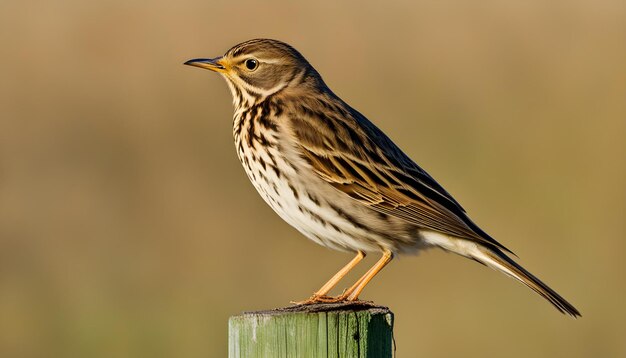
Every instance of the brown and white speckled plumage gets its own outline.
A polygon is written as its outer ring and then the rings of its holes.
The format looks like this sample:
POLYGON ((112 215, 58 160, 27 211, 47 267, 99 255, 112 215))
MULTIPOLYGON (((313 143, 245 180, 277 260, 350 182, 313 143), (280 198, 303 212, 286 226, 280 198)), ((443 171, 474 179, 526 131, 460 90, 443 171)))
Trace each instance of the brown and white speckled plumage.
MULTIPOLYGON (((509 251, 472 222, 458 202, 429 175, 406 155, 380 130, 366 118, 343 101, 330 90, 316 71, 299 52, 283 42, 265 39, 256 39, 237 45, 220 58, 190 60, 187 64, 210 69, 220 73, 226 80, 233 95, 235 110, 233 132, 238 155, 250 180, 264 200, 287 222, 311 240, 328 247, 355 252, 384 252, 378 271, 396 254, 416 252, 421 249, 436 246, 475 260, 517 279, 544 297, 562 312, 575 316, 579 315, 578 311, 560 296, 509 258, 503 251, 509 251)), ((350 299, 354 299, 376 272, 362 282, 350 299)), ((328 290, 323 290, 308 302, 321 301, 328 290)))

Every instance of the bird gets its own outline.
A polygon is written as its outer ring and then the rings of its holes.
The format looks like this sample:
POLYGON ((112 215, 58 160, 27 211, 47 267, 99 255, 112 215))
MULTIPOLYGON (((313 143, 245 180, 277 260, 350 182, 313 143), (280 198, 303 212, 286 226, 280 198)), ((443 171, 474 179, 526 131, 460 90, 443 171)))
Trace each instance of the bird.
POLYGON ((250 181, 267 204, 285 221, 310 240, 329 248, 354 253, 354 257, 308 299, 294 302, 303 305, 332 302, 357 301, 365 286, 398 254, 415 254, 426 249, 437 247, 478 262, 515 279, 534 291, 563 313, 575 318, 582 315, 573 305, 511 258, 515 254, 484 231, 470 219, 464 208, 436 181, 407 155, 377 126, 331 91, 317 71, 300 52, 286 42, 270 39, 252 39, 233 46, 222 57, 190 59, 183 64, 216 72, 224 78, 232 94, 234 108, 233 135, 237 154, 250 181), (382 256, 363 276, 337 296, 329 296, 330 292, 368 253, 378 253, 382 256))

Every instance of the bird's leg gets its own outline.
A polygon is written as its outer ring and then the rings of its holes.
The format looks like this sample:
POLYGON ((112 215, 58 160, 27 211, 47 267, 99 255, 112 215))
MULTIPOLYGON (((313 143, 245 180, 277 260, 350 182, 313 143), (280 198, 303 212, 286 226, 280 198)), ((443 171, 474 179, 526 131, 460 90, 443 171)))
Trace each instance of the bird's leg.
POLYGON ((349 273, 366 255, 363 251, 357 251, 356 256, 347 264, 340 270, 325 284, 317 291, 314 294, 314 296, 323 296, 327 294, 330 290, 336 286, 339 281, 349 273))
POLYGON ((291 303, 298 304, 310 304, 320 302, 327 302, 325 301, 332 298, 325 296, 329 291, 336 286, 338 282, 350 272, 366 255, 364 252, 359 250, 354 258, 347 264, 342 268, 327 282, 319 289, 308 299, 303 301, 295 302, 291 303))
POLYGON ((333 302, 350 301, 354 301, 358 300, 358 296, 375 275, 383 269, 393 258, 393 254, 390 250, 385 250, 382 257, 366 273, 349 288, 345 290, 342 294, 336 297, 320 297, 320 301, 329 303, 333 302))
POLYGON ((390 250, 385 250, 380 260, 362 277, 351 287, 341 296, 348 294, 346 299, 349 301, 354 301, 358 300, 358 297, 362 291, 365 287, 377 273, 381 271, 393 258, 393 254, 390 250))

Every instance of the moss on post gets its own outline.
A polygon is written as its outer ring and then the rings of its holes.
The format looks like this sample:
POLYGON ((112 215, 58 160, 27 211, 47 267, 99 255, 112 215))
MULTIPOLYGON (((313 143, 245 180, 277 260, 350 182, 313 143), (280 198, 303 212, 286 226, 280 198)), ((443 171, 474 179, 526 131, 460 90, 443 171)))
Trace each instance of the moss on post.
POLYGON ((241 315, 231 317, 229 321, 229 358, 290 357, 347 357, 371 358, 392 357, 394 349, 393 338, 393 313, 386 307, 382 307, 363 302, 354 303, 322 304, 295 306, 267 311, 247 312, 241 315))

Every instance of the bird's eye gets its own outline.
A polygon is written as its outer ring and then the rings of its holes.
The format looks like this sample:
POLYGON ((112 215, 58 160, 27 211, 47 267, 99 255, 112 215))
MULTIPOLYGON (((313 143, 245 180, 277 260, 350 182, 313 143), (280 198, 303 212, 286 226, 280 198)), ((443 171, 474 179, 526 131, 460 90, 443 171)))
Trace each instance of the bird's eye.
POLYGON ((255 59, 250 58, 252 59, 246 59, 245 64, 246 68, 251 71, 256 69, 258 66, 258 61, 255 59))

